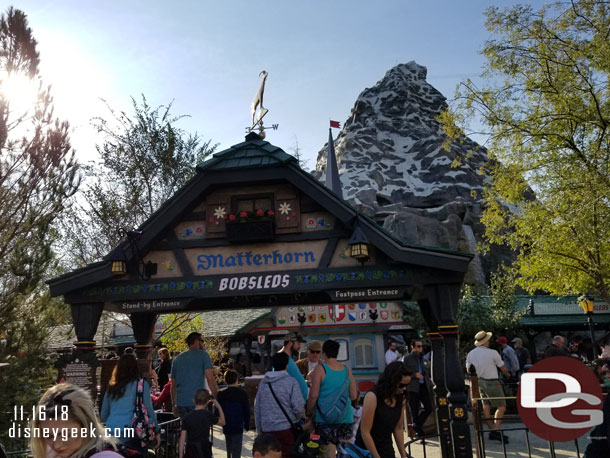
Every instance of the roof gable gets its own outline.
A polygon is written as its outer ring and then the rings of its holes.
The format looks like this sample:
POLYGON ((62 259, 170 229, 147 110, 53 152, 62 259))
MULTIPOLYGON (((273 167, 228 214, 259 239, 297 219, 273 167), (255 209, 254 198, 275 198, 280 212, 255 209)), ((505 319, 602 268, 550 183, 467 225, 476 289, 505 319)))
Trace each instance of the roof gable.
MULTIPOLYGON (((139 254, 145 255, 155 243, 167 236, 184 216, 195 211, 202 200, 216 191, 230 186, 236 189, 263 184, 287 183, 331 214, 345 231, 352 232, 358 225, 372 246, 394 262, 458 273, 465 272, 472 255, 438 248, 407 246, 370 219, 361 214, 317 180, 298 166, 298 161, 279 148, 261 139, 256 134, 250 133, 245 141, 217 154, 211 159, 197 166, 197 174, 138 228, 143 233, 138 243, 139 254)), ((124 241, 106 256, 102 261, 48 281, 53 295, 65 294, 89 286, 113 279, 111 268, 112 260, 119 256, 125 256, 128 262, 137 257, 128 242, 124 241)), ((211 214, 204 217, 210 222, 211 214)))

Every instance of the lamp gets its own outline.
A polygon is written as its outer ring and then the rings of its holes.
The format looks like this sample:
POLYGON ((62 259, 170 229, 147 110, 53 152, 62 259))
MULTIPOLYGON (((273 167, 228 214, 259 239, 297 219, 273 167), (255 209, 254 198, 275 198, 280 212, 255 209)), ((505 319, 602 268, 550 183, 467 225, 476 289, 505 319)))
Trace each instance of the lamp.
MULTIPOLYGON (((143 280, 149 280, 152 276, 157 274, 157 263, 154 263, 150 260, 145 263, 141 255, 138 242, 142 239, 143 232, 139 230, 129 230, 123 229, 123 231, 127 237, 128 242, 131 250, 132 256, 135 255, 135 259, 133 259, 138 275, 143 280)), ((113 263, 113 269, 114 267, 114 261, 113 263)))
POLYGON ((370 260, 368 248, 369 243, 366 237, 363 233, 357 224, 353 233, 348 243, 350 247, 350 256, 358 261, 363 265, 366 262, 370 260))
POLYGON ((113 260, 112 262, 111 271, 113 275, 123 275, 127 272, 127 268, 126 263, 124 260, 113 260))
POLYGON ((583 293, 578 299, 578 305, 582 308, 584 313, 586 314, 592 340, 592 344, 595 345, 595 341, 594 332, 593 322, 592 318, 594 306, 594 299, 587 294, 583 293))

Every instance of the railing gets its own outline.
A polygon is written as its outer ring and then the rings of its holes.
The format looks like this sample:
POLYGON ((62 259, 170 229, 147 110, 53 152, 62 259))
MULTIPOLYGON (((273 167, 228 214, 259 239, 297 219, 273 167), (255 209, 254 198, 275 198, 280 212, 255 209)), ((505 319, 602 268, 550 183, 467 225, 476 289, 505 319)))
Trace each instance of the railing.
MULTIPOLYGON (((482 397, 479 390, 478 379, 473 367, 470 368, 470 386, 471 406, 473 418, 473 423, 475 435, 475 449, 478 458, 486 458, 485 434, 493 431, 484 427, 483 424, 488 421, 493 422, 495 418, 482 417, 482 409, 479 405, 484 401, 503 400, 507 406, 507 411, 516 410, 516 396, 492 397, 482 397)), ((525 426, 503 426, 497 430, 500 434, 503 456, 507 458, 507 445, 504 439, 504 432, 515 431, 523 431, 528 457, 532 458, 532 446, 529 435, 531 431, 525 426)), ((520 421, 520 416, 516 413, 514 414, 505 414, 501 420, 505 424, 514 421, 520 421)), ((504 383, 505 392, 515 394, 518 387, 518 382, 516 383, 504 383)), ((548 445, 549 455, 550 458, 556 458, 555 443, 551 441, 545 441, 548 445)), ((575 455, 571 451, 569 456, 575 456, 581 458, 580 446, 578 440, 574 440, 574 449, 575 455)))
POLYGON ((181 419, 178 417, 164 422, 160 422, 159 425, 161 429, 161 444, 159 448, 156 452, 156 457, 170 458, 174 458, 178 456, 178 450, 179 438, 181 430, 181 419))

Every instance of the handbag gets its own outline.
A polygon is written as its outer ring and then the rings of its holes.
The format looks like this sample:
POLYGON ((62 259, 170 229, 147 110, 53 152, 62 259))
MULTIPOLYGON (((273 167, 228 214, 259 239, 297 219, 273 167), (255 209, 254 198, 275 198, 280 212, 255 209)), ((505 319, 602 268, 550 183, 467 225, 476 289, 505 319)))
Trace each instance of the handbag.
POLYGON ((155 434, 155 429, 154 425, 151 421, 143 399, 144 379, 140 378, 137 383, 136 396, 136 403, 132 423, 132 427, 136 437, 140 442, 142 447, 145 447, 154 440, 155 434))
MULTIPOLYGON (((343 384, 336 390, 323 398, 318 398, 316 402, 317 409, 324 422, 328 424, 334 424, 339 423, 342 419, 346 410, 351 403, 349 396, 348 389, 350 382, 348 369, 345 367, 346 376, 343 384)), ((322 367, 325 373, 327 371, 323 363, 322 367)))
POLYGON ((306 445, 309 439, 309 433, 303 430, 302 426, 298 423, 293 423, 280 402, 275 393, 271 384, 270 383, 266 383, 270 390, 273 397, 287 420, 291 426, 295 441, 290 454, 294 458, 312 458, 308 452, 306 445))

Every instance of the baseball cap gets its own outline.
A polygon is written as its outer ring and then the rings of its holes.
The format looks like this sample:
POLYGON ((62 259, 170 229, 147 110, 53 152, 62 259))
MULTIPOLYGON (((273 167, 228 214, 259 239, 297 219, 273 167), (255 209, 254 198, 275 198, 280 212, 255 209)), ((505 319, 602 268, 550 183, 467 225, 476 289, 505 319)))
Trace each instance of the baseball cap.
POLYGON ((515 343, 521 343, 522 345, 522 339, 521 339, 517 337, 516 337, 510 342, 515 343))
POLYGON ((496 340, 497 343, 503 344, 507 344, 508 341, 506 337, 502 336, 497 339, 496 340))
POLYGON ((284 341, 297 341, 302 343, 307 341, 299 334, 295 332, 288 332, 288 333, 284 335, 284 341))

